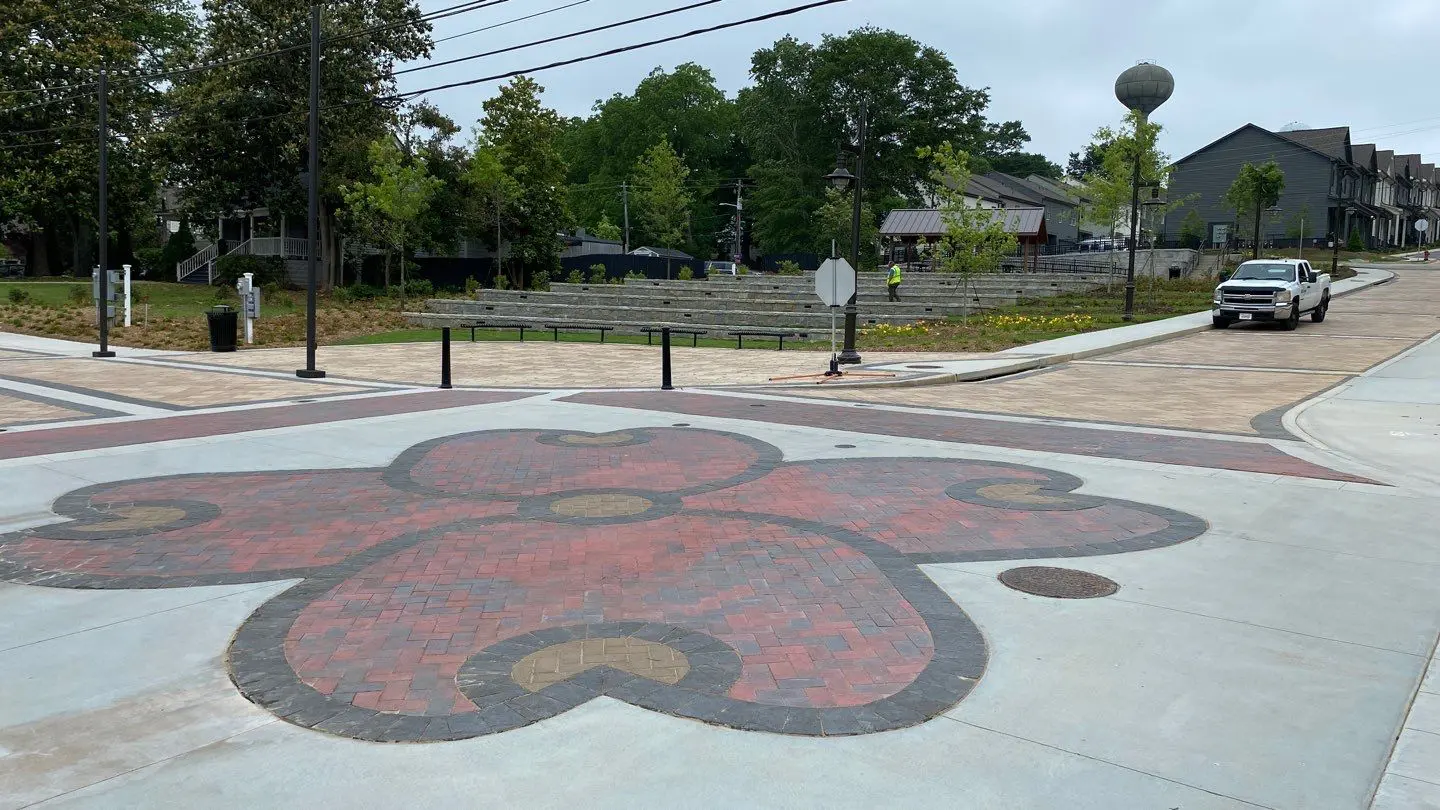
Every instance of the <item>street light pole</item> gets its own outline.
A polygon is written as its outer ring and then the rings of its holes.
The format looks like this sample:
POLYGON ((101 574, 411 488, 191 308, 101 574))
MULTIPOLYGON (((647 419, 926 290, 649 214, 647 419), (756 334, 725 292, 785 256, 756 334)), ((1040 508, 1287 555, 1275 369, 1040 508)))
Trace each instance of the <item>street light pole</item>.
POLYGON ((1126 290, 1123 319, 1128 322, 1134 318, 1135 267, 1138 244, 1139 196, 1143 133, 1150 114, 1169 99, 1174 89, 1174 80, 1169 71, 1152 63, 1142 62, 1123 72, 1115 82, 1115 95, 1122 104, 1138 114, 1134 137, 1135 156, 1132 183, 1131 231, 1129 242, 1126 290))
POLYGON ((319 201, 319 117, 320 81, 321 5, 312 5, 311 26, 310 87, 308 134, 308 271, 306 335, 306 368, 295 371, 298 378, 310 379, 325 378, 326 372, 316 369, 317 334, 316 323, 319 242, 318 233, 319 201))
POLYGON ((859 286, 858 271, 860 265, 861 235, 865 170, 865 155, 867 150, 868 128, 868 103, 862 102, 859 110, 858 137, 855 151, 856 159, 856 169, 853 184, 852 237, 851 262, 856 275, 855 292, 846 304, 845 315, 844 345, 837 362, 844 364, 860 364, 862 359, 856 348, 856 337, 858 313, 857 303, 859 286))
POLYGON ((99 299, 97 313, 99 332, 99 350, 91 353, 93 357, 102 358, 115 357, 115 352, 108 347, 109 312, 108 251, 108 72, 102 67, 98 77, 98 130, 99 134, 98 155, 99 170, 98 187, 98 285, 99 299))

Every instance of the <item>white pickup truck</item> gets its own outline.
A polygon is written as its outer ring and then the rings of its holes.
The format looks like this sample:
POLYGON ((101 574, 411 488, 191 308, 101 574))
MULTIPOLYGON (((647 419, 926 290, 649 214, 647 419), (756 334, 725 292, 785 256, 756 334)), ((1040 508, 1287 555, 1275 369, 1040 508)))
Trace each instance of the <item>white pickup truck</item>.
POLYGON ((1278 322, 1287 330, 1297 329, 1302 314, 1309 314, 1315 323, 1324 322, 1331 300, 1331 280, 1328 274, 1318 274, 1307 261, 1292 259, 1249 260, 1241 264, 1230 278, 1218 285, 1214 293, 1212 308, 1212 321, 1215 328, 1225 328, 1234 323, 1255 321, 1278 322))

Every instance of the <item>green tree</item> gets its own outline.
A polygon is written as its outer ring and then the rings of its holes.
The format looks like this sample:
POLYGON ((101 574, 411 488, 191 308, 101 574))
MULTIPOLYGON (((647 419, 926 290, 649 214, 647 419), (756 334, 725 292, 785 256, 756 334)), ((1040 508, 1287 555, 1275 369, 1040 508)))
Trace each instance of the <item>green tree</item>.
POLYGON ((1252 258, 1259 259, 1261 240, 1261 221, 1264 210, 1277 205, 1285 186, 1284 173, 1274 160, 1259 165, 1248 163, 1243 164, 1236 179, 1225 194, 1224 201, 1238 215, 1253 215, 1253 235, 1252 258))
POLYGON ((1096 141, 1087 145, 1083 153, 1079 152, 1070 152, 1068 160, 1065 175, 1073 179, 1082 180, 1087 176, 1099 171, 1103 163, 1105 153, 1109 146, 1110 142, 1096 141))
POLYGON ((692 198, 686 188, 686 182, 691 173, 666 139, 662 138, 635 165, 634 174, 637 186, 635 196, 638 205, 641 228, 648 242, 667 248, 677 248, 685 243, 690 222, 692 198))
POLYGON ((1004 257, 1013 254, 1018 244, 1016 237, 1005 229, 1005 213, 970 205, 965 195, 971 174, 968 154, 946 142, 935 149, 922 148, 917 154, 931 162, 930 184, 945 230, 940 242, 937 266, 941 270, 959 275, 967 295, 973 276, 979 273, 996 271, 1004 257))
POLYGON ((1286 229, 1286 236, 1297 239, 1303 239, 1317 231, 1316 222, 1308 203, 1304 203, 1290 219, 1286 229))
POLYGON ((342 187, 341 192, 348 213, 364 232, 370 234, 385 246, 384 285, 390 287, 390 258, 392 250, 398 253, 401 269, 400 284, 405 285, 408 260, 407 244, 414 247, 420 222, 436 193, 443 185, 443 181, 430 176, 424 164, 406 157, 392 137, 385 135, 371 144, 368 152, 372 181, 358 182, 342 187))
MULTIPOLYGON (((749 162, 737 132, 738 116, 735 104, 719 89, 710 70, 688 62, 668 71, 657 68, 639 83, 632 95, 617 94, 596 104, 591 117, 569 121, 562 139, 562 151, 570 167, 570 207, 579 222, 596 222, 603 216, 616 223, 623 218, 621 184, 629 178, 636 163, 664 137, 691 171, 690 180, 696 212, 710 211, 727 198, 733 203, 733 191, 723 183, 742 175, 749 162)), ((692 217, 696 244, 709 244, 726 223, 728 216, 692 217)))
MULTIPOLYGON (((1130 226, 1133 185, 1138 165, 1142 197, 1146 188, 1167 188, 1172 170, 1169 157, 1158 149, 1158 138, 1163 128, 1158 124, 1146 121, 1139 113, 1130 112, 1119 129, 1101 128, 1092 139, 1098 149, 1099 165, 1083 177, 1081 193, 1082 202, 1077 212, 1081 221, 1130 226)), ((1167 211, 1183 205, 1186 200, 1170 199, 1165 204, 1148 207, 1145 213, 1155 222, 1167 211)))
POLYGON ((1183 247, 1194 249, 1202 248, 1206 235, 1206 224, 1197 210, 1192 209, 1187 213, 1180 226, 1179 235, 1183 247))
POLYGON ((486 243, 492 237, 496 258, 496 273, 497 287, 503 279, 508 288, 522 289, 523 266, 518 272, 512 264, 509 268, 505 265, 504 236, 508 229, 517 228, 515 217, 518 213, 522 190, 518 182, 508 172, 502 162, 504 157, 496 148, 479 147, 471 156, 465 179, 468 190, 467 218, 463 232, 486 243))
POLYGON ((607 215, 602 214, 600 221, 594 227, 591 232, 598 238, 611 241, 621 241, 623 235, 620 227, 612 222, 607 215))
POLYGON ((503 228, 509 256, 521 262, 514 279, 516 289, 528 289, 527 274, 550 274, 559 268, 560 242, 556 235, 569 228, 570 218, 566 203, 565 181, 568 169, 559 147, 564 124, 557 112, 539 103, 544 88, 529 77, 520 76, 500 88, 499 94, 483 103, 484 116, 479 123, 477 150, 493 152, 495 162, 512 184, 510 194, 502 194, 503 228))
MULTIPOLYGON (((832 242, 841 257, 850 257, 853 229, 853 200, 850 194, 830 188, 826 190, 825 201, 815 213, 815 225, 817 232, 817 242, 810 248, 816 253, 823 256, 831 256, 832 242)), ((862 207, 859 270, 875 270, 878 265, 879 228, 871 206, 867 203, 862 207)))
MULTIPOLYGON (((165 127, 163 144, 170 161, 170 179, 183 189, 183 203, 192 214, 212 216, 266 206, 274 213, 304 218, 307 208, 303 175, 307 167, 307 110, 309 90, 309 5, 288 0, 205 0, 201 5, 206 25, 196 48, 202 61, 223 61, 253 50, 259 42, 301 47, 266 58, 240 62, 177 77, 169 98, 174 114, 165 127)), ((398 127, 396 112, 372 101, 395 93, 392 71, 396 63, 428 56, 431 45, 429 29, 414 0, 357 0, 325 5, 322 29, 327 38, 322 61, 321 169, 321 244, 329 281, 334 281, 340 268, 338 210, 343 204, 341 188, 369 178, 369 145, 398 127), (341 36, 362 29, 369 34, 341 36)))
POLYGON ((9 133, 0 152, 0 218, 21 249, 42 261, 29 269, 43 273, 88 272, 95 258, 98 148, 95 125, 98 112, 97 74, 103 66, 113 74, 108 95, 109 139, 109 257, 116 267, 127 258, 133 235, 153 228, 163 164, 153 146, 158 111, 165 105, 163 85, 125 77, 128 72, 154 73, 188 62, 195 21, 188 3, 177 0, 117 0, 104 5, 46 2, 42 0, 0 0, 0 92, 0 130, 9 133))
POLYGON ((1015 152, 1010 154, 992 155, 987 158, 991 170, 1022 178, 1035 175, 1058 181, 1064 176, 1064 169, 1039 153, 1015 152))
POLYGON ((826 36, 818 46, 787 37, 755 53, 750 66, 754 84, 739 94, 740 130, 753 159, 750 174, 757 184, 749 206, 756 241, 769 252, 810 250, 821 238, 814 214, 825 201, 824 176, 835 166, 837 145, 855 141, 861 107, 865 105, 868 128, 865 199, 877 215, 887 200, 900 199, 919 204, 918 190, 929 175, 929 166, 916 156, 916 148, 952 142, 974 154, 997 155, 1015 152, 1029 139, 1018 122, 991 123, 983 116, 990 99, 987 91, 961 85, 952 62, 942 52, 893 31, 865 27, 841 36, 826 36))

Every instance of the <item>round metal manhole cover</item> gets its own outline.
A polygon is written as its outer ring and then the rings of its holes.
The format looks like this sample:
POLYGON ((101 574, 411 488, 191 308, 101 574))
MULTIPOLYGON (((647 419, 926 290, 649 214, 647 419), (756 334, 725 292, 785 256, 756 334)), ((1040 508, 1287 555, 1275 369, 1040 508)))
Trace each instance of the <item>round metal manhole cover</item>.
POLYGON ((911 369, 934 370, 943 368, 942 366, 936 365, 907 365, 906 368, 911 369))
POLYGON ((1050 567, 1023 567, 1006 570, 999 575, 999 580, 1008 587, 1026 593, 1049 598, 1068 599, 1081 599, 1105 597, 1114 594, 1120 588, 1114 581, 1098 575, 1076 570, 1050 567))

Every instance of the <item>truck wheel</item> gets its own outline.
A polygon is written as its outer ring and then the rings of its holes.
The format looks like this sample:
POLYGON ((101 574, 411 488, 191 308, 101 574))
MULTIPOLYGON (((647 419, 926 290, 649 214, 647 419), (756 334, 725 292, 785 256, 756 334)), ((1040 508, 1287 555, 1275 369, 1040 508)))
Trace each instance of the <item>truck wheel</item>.
POLYGON ((1300 312, 1299 303, 1297 302, 1291 305, 1291 314, 1286 320, 1282 322, 1282 329, 1285 331, 1293 331, 1299 328, 1300 316, 1300 312))
POLYGON ((1212 324, 1214 329, 1226 329, 1232 323, 1229 319, 1222 317, 1212 317, 1212 324))
POLYGON ((1311 316, 1312 323, 1321 323, 1325 320, 1330 302, 1330 298, 1328 295, 1323 298, 1319 307, 1312 311, 1311 316))

